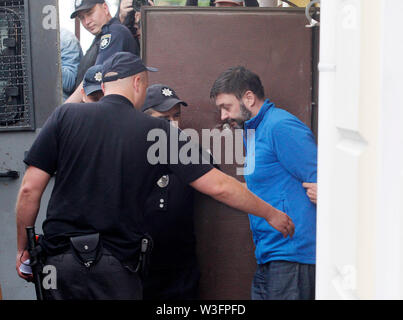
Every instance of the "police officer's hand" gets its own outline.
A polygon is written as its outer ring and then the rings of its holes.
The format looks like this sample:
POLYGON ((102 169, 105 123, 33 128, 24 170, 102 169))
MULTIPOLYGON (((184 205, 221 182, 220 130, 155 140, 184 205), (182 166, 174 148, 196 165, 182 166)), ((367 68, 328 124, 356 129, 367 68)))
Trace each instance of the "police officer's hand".
POLYGON ((274 228, 283 234, 284 239, 288 236, 293 237, 295 231, 295 227, 294 224, 289 216, 279 210, 273 208, 274 210, 267 219, 267 222, 274 228))
POLYGON ((29 253, 26 251, 22 252, 17 252, 16 259, 16 268, 18 275, 18 276, 27 281, 30 282, 33 280, 33 275, 31 274, 27 274, 23 273, 20 271, 20 267, 23 261, 25 261, 30 258, 29 253))

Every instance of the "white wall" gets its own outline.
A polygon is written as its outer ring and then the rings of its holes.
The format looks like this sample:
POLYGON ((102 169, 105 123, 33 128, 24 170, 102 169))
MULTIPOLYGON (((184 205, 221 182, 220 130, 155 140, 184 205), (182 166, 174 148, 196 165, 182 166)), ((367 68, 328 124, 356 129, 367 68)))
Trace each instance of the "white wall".
POLYGON ((403 47, 399 39, 402 26, 403 1, 399 0, 321 0, 321 27, 319 113, 319 155, 318 182, 319 186, 317 256, 317 299, 403 299, 401 235, 402 230, 403 162, 403 112, 400 86, 403 65, 402 60, 403 47))
POLYGON ((403 225, 402 215, 403 211, 403 93, 402 89, 403 61, 403 41, 401 41, 401 30, 403 30, 403 0, 384 0, 382 10, 383 17, 381 61, 382 72, 381 77, 381 130, 380 134, 381 154, 379 193, 379 198, 376 222, 376 250, 377 254, 376 269, 375 298, 380 299, 388 298, 395 299, 403 299, 403 241, 402 237, 403 225))

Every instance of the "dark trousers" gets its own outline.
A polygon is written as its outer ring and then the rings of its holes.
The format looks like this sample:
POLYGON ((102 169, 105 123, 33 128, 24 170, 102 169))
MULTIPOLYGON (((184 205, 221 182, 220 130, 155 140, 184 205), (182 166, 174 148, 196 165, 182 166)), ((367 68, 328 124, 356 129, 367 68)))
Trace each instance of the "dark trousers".
POLYGON ((194 300, 198 299, 198 288, 200 276, 200 272, 196 266, 195 267, 163 269, 150 269, 143 282, 144 290, 143 292, 144 300, 194 300))
POLYGON ((141 281, 137 273, 133 273, 126 268, 113 256, 108 251, 104 249, 104 254, 96 264, 88 268, 78 262, 71 252, 67 252, 59 255, 47 257, 45 265, 52 265, 56 268, 57 274, 57 289, 52 289, 44 290, 45 300, 97 300, 138 300, 142 299, 142 286, 141 281))
POLYGON ((315 299, 315 265, 310 265, 284 261, 273 261, 262 265, 258 265, 257 270, 253 279, 251 294, 252 300, 311 300, 315 299))

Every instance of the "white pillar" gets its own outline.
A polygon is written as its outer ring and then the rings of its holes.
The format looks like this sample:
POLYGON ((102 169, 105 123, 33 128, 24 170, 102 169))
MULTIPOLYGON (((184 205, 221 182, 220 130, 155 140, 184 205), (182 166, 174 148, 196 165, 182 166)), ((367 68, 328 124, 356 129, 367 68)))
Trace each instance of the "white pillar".
POLYGON ((376 242, 376 266, 375 299, 403 299, 403 217, 403 108, 403 95, 401 78, 403 73, 403 45, 400 34, 403 29, 403 0, 384 0, 382 4, 383 25, 382 29, 381 58, 382 71, 381 76, 381 98, 382 108, 380 113, 381 129, 380 142, 381 146, 380 153, 381 161, 379 169, 380 175, 378 189, 378 203, 376 219, 376 242))
POLYGON ((403 212, 402 202, 403 190, 403 116, 401 85, 403 46, 398 40, 403 26, 402 18, 403 4, 400 0, 339 0, 321 0, 321 26, 319 110, 319 150, 318 181, 319 185, 317 251, 317 299, 384 299, 403 298, 402 279, 403 254, 401 253, 403 224, 400 217, 403 212))
POLYGON ((335 45, 336 44, 334 31, 336 23, 335 2, 331 0, 329 1, 322 1, 321 8, 320 53, 319 72, 320 76, 319 83, 319 102, 320 108, 318 130, 319 134, 318 139, 318 189, 317 220, 317 254, 316 277, 316 299, 330 299, 336 297, 337 295, 331 281, 336 277, 336 272, 333 261, 332 244, 332 218, 333 212, 332 208, 333 204, 333 169, 335 166, 333 155, 334 148, 337 140, 337 133, 333 121, 335 117, 335 105, 334 101, 335 91, 336 54, 335 45))

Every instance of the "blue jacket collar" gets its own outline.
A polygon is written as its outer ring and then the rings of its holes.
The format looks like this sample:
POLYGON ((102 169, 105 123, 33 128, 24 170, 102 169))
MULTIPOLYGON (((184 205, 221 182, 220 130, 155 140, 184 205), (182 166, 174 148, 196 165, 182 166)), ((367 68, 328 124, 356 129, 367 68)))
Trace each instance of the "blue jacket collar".
POLYGON ((256 116, 247 121, 246 121, 244 125, 245 129, 256 129, 259 125, 263 119, 266 113, 270 108, 274 107, 274 103, 271 103, 269 99, 266 99, 264 103, 256 116))

